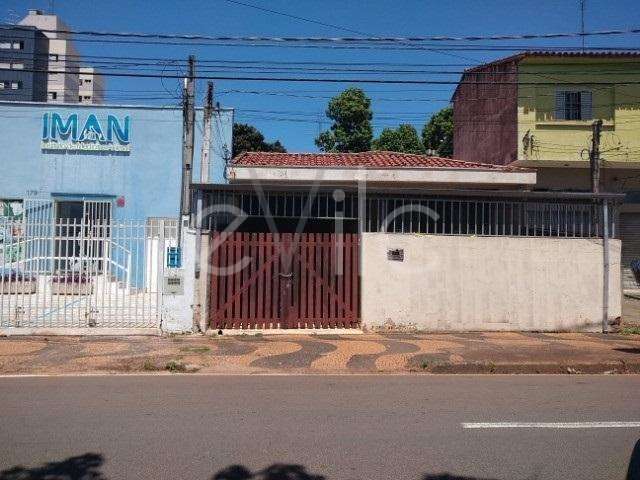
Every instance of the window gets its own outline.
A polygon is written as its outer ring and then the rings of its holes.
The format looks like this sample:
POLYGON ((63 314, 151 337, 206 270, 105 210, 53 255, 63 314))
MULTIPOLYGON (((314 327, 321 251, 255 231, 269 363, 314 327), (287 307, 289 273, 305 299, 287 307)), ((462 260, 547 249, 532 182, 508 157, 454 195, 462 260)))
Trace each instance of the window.
POLYGON ((21 88, 22 88, 22 82, 18 81, 12 81, 11 84, 11 89, 13 90, 17 90, 21 88))
POLYGON ((84 100, 90 100, 91 98, 91 96, 84 96, 84 100))
POLYGON ((56 100, 57 98, 57 92, 48 92, 48 96, 49 100, 56 100))
POLYGON ((93 81, 90 79, 84 79, 84 82, 86 83, 90 83, 93 81))
POLYGON ((49 60, 52 61, 58 61, 59 59, 59 55, 57 54, 49 54, 49 60))
POLYGON ((10 63, 0 63, 0 69, 9 69, 11 67, 10 63))
POLYGON ((22 63, 12 63, 11 68, 14 69, 20 70, 24 69, 24 64, 22 63))
POLYGON ((0 49, 10 49, 11 47, 11 42, 0 42, 0 49))
POLYGON ((22 41, 17 41, 12 43, 12 48, 15 50, 22 50, 24 47, 24 42, 22 41))
POLYGON ((78 102, 82 102, 82 96, 79 96, 78 98, 78 102))
POLYGON ((592 119, 592 92, 588 91, 557 90, 555 100, 555 116, 556 120, 588 120, 592 119))

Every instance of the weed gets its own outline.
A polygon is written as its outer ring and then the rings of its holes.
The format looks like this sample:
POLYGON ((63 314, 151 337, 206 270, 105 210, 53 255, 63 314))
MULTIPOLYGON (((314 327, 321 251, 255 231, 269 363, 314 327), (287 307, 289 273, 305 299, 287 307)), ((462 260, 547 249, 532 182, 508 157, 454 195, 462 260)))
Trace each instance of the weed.
POLYGON ((193 347, 184 347, 180 348, 180 352, 191 353, 205 353, 211 351, 210 347, 206 346, 195 346, 193 347))
POLYGON ((492 374, 496 372, 496 366, 493 362, 489 362, 488 365, 489 372, 492 373, 492 374))
POLYGON ((186 368, 184 364, 178 361, 172 360, 165 365, 165 370, 166 370, 173 373, 184 372, 186 371, 186 368))
POLYGON ((623 327, 620 333, 624 335, 640 335, 640 326, 626 326, 628 327, 623 327))
POLYGON ((146 359, 143 364, 142 369, 145 371, 156 371, 160 370, 153 360, 149 359, 146 359))

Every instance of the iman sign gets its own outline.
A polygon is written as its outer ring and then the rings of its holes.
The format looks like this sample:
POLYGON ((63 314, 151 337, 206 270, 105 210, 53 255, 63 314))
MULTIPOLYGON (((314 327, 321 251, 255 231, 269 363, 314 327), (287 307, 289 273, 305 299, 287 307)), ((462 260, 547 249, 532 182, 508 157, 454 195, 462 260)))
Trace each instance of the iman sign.
POLYGON ((109 113, 101 122, 94 113, 87 114, 86 118, 81 118, 75 113, 65 117, 55 112, 47 112, 43 116, 41 149, 48 151, 83 151, 106 152, 131 152, 130 138, 131 124, 129 115, 119 118, 109 113))

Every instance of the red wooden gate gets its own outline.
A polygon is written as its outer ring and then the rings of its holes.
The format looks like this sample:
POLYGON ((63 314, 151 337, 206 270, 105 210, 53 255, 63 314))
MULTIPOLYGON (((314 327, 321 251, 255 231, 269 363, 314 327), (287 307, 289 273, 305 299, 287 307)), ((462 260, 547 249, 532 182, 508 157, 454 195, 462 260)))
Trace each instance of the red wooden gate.
POLYGON ((209 299, 209 318, 212 329, 234 328, 352 328, 359 326, 359 238, 357 234, 318 234, 308 233, 296 234, 246 233, 236 232, 228 234, 217 232, 210 237, 210 261, 211 283, 209 299))

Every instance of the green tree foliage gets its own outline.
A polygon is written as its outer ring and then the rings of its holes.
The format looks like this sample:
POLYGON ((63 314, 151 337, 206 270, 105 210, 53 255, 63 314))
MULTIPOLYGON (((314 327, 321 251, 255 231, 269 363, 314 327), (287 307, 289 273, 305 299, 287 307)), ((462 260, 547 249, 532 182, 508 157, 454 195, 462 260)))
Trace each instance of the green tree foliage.
POLYGON ((417 154, 423 154, 425 150, 416 130, 412 125, 406 124, 401 124, 397 129, 389 128, 385 128, 381 133, 379 137, 373 141, 373 146, 374 150, 379 150, 417 154))
POLYGON ((446 157, 451 157, 453 154, 453 111, 452 107, 446 107, 435 114, 425 126, 422 131, 422 139, 425 148, 429 150, 435 150, 439 156, 446 157))
POLYGON ((373 137, 373 132, 371 124, 372 116, 370 100, 360 88, 348 88, 340 94, 331 99, 325 114, 334 122, 329 130, 322 133, 316 138, 315 143, 323 152, 360 152, 370 150, 373 137))
POLYGON ((282 144, 278 140, 272 143, 266 142, 264 136, 258 129, 251 125, 240 123, 233 124, 233 155, 236 156, 244 152, 251 151, 274 152, 286 153, 286 150, 282 144))

